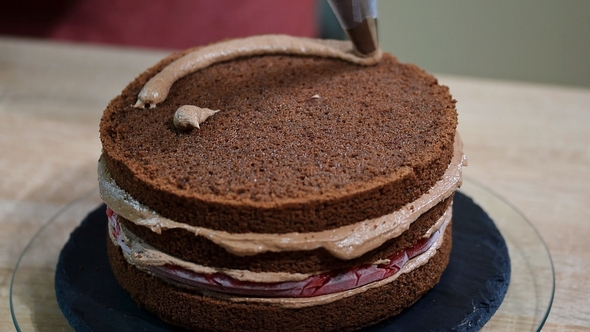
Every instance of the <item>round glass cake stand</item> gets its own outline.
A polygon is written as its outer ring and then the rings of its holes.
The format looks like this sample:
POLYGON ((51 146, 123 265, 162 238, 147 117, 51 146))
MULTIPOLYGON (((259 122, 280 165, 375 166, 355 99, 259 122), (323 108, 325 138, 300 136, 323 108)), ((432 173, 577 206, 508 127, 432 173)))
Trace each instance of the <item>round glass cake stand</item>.
POLYGON ((460 191, 470 197, 488 214, 502 234, 507 245, 511 262, 511 277, 509 286, 503 302, 496 312, 481 331, 540 331, 548 316, 554 298, 555 278, 553 264, 548 249, 534 226, 513 206, 509 202, 485 187, 468 178, 463 181, 460 191))
MULTIPOLYGON (((487 331, 539 331, 545 322, 551 307, 554 291, 554 273, 551 258, 545 245, 538 233, 526 218, 506 201, 472 180, 465 178, 461 191, 472 199, 488 213, 504 237, 508 247, 512 269, 510 285, 502 305, 482 330, 487 331)), ((20 256, 13 273, 10 288, 10 308, 13 321, 17 331, 73 331, 58 307, 54 289, 55 270, 60 251, 72 232, 88 214, 101 203, 98 193, 98 189, 94 189, 63 208, 45 223, 29 242, 20 256)))

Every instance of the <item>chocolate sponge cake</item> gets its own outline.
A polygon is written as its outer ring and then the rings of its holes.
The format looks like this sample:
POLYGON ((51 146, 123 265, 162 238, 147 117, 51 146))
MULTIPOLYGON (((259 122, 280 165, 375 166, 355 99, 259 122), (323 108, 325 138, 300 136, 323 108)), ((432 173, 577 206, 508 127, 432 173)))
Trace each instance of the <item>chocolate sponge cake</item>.
POLYGON ((355 56, 349 43, 279 36, 260 36, 221 42, 171 55, 139 76, 106 109, 99 125, 103 152, 99 162, 99 183, 109 219, 108 253, 115 276, 137 303, 171 324, 195 330, 228 331, 331 331, 352 330, 381 321, 410 306, 437 283, 447 264, 451 246, 452 197, 461 180, 461 169, 464 159, 460 140, 456 134, 457 112, 449 90, 415 65, 401 64, 393 56, 379 52, 366 58, 355 56))

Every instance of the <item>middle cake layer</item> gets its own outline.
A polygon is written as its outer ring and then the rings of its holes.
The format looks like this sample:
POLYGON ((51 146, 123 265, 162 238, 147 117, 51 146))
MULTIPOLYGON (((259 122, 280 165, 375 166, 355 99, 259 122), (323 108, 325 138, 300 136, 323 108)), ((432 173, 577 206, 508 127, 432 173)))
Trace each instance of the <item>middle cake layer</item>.
POLYGON ((319 248, 307 251, 268 252, 247 256, 237 256, 233 254, 202 236, 190 236, 184 229, 172 229, 164 230, 159 234, 152 232, 149 228, 137 225, 123 218, 119 218, 122 225, 140 238, 147 244, 178 258, 191 262, 208 266, 255 271, 305 273, 334 269, 340 269, 374 262, 413 245, 420 239, 440 220, 451 205, 453 195, 438 204, 427 212, 423 214, 413 223, 411 228, 407 230, 397 237, 387 241, 382 245, 354 259, 345 260, 335 257, 323 248, 319 248))
POLYGON ((453 196, 451 196, 422 215, 413 223, 412 227, 397 237, 387 241, 382 245, 357 258, 346 260, 335 257, 322 248, 306 251, 269 252, 248 256, 237 256, 227 251, 204 237, 198 236, 190 236, 185 230, 179 229, 164 230, 161 234, 157 234, 145 227, 137 225, 119 216, 119 222, 127 229, 141 239, 146 244, 185 261, 212 267, 245 270, 256 272, 312 273, 322 271, 347 268, 364 264, 370 264, 396 253, 415 244, 427 234, 429 230, 435 230, 444 219, 445 214, 450 215, 450 208, 453 196))

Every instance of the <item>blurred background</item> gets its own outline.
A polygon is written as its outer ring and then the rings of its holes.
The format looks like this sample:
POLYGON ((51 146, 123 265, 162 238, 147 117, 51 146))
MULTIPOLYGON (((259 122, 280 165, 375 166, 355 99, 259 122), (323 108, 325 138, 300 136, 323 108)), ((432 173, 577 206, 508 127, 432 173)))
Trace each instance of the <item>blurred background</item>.
POLYGON ((562 1, 546 0, 456 0, 440 1, 418 0, 405 1, 397 0, 381 0, 379 4, 379 23, 380 41, 384 49, 396 55, 402 62, 413 62, 431 72, 557 84, 574 85, 590 87, 590 0, 566 0, 562 1))
MULTIPOLYGON (((379 12, 379 37, 383 49, 397 56, 401 61, 414 63, 430 72, 487 78, 590 87, 590 0, 493 0, 454 0, 442 1, 420 0, 379 0, 378 4, 379 12)), ((179 49, 223 39, 266 33, 283 33, 302 36, 330 38, 346 38, 325 0, 149 0, 22 0, 18 1, 3 1, 0 13, 0 35, 164 49, 179 49)))

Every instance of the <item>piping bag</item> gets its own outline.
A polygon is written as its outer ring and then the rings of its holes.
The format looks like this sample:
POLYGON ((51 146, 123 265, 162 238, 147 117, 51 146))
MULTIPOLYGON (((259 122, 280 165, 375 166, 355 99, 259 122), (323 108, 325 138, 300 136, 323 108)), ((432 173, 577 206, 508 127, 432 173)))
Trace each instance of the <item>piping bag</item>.
POLYGON ((376 0, 328 0, 329 3, 343 29, 344 29, 352 42, 357 52, 362 56, 370 56, 379 50, 379 46, 377 38, 377 28, 376 24, 377 14, 377 7, 376 0))

